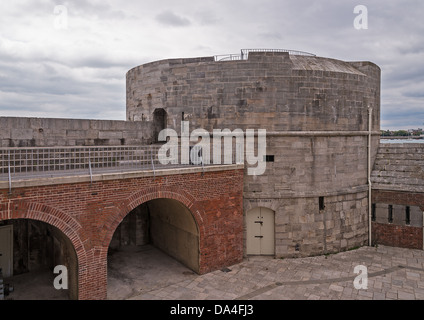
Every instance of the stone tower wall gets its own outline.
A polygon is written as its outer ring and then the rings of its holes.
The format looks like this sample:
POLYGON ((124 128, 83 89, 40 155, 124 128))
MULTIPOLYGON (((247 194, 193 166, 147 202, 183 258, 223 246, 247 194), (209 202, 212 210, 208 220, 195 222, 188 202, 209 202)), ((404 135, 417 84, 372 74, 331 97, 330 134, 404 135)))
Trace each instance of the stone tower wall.
POLYGON ((268 53, 250 53, 249 60, 216 62, 213 58, 172 59, 154 62, 131 69, 127 74, 127 121, 153 120, 154 110, 164 108, 168 116, 168 127, 178 130, 184 113, 184 120, 190 121, 190 126, 210 130, 214 128, 261 128, 270 131, 293 131, 322 130, 341 131, 352 130, 356 131, 367 130, 367 106, 376 108, 373 114, 374 130, 379 130, 380 80, 380 69, 372 63, 349 63, 332 59, 302 56, 291 56, 286 53, 268 53))
POLYGON ((201 128, 210 131, 214 129, 267 129, 267 155, 275 156, 267 164, 265 174, 257 176, 244 175, 244 213, 258 206, 272 209, 275 213, 275 256, 294 256, 311 255, 339 251, 366 244, 368 235, 368 188, 367 183, 368 155, 368 109, 372 107, 372 138, 371 155, 374 162, 379 141, 380 117, 380 68, 371 62, 348 62, 332 59, 309 56, 298 56, 280 52, 250 52, 248 60, 224 61, 220 62, 211 57, 157 61, 134 68, 127 73, 127 119, 133 121, 152 121, 156 110, 165 109, 167 126, 180 132, 181 120, 189 121, 191 129, 201 128), (325 209, 319 209, 319 197, 324 197, 325 209))

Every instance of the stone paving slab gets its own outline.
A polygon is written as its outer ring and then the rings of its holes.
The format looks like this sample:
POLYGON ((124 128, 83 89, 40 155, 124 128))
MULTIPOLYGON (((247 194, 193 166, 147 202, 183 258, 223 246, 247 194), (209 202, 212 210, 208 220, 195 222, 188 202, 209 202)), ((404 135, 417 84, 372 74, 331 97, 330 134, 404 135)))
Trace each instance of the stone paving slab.
POLYGON ((239 264, 229 266, 227 272, 219 270, 205 275, 195 275, 188 279, 167 285, 130 297, 133 300, 288 300, 419 300, 424 299, 424 251, 398 248, 383 246, 377 247, 363 247, 359 249, 331 255, 292 259, 275 259, 264 257, 249 257, 239 264), (367 289, 361 289, 355 288, 354 281, 358 276, 365 276, 362 272, 355 273, 355 267, 361 265, 367 268, 367 289))

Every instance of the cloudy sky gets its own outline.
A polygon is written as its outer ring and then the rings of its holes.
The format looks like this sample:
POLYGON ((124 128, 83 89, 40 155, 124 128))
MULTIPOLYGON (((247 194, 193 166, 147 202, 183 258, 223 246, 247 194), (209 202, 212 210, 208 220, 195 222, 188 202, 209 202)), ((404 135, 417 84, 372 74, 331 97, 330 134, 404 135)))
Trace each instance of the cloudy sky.
POLYGON ((424 128, 424 0, 361 1, 339 0, 263 0, 259 1, 247 0, 171 0, 140 1, 100 0, 89 1, 83 0, 68 1, 52 0, 15 0, 0 2, 0 116, 77 118, 125 120, 125 75, 128 70, 138 65, 159 59, 206 56, 239 52, 243 48, 281 48, 305 51, 321 56, 349 61, 366 60, 378 64, 382 70, 382 93, 381 107, 382 129, 424 128), (358 18, 364 11, 354 13, 354 8, 359 5, 365 6, 368 14, 368 29, 356 29, 354 23, 355 18, 363 27, 366 21, 358 18))

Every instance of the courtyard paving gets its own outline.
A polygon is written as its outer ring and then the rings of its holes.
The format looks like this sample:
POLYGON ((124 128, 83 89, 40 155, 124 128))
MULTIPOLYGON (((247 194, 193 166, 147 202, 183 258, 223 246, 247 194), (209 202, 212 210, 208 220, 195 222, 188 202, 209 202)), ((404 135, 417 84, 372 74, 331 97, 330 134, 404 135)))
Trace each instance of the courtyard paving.
POLYGON ((375 247, 363 247, 355 250, 324 256, 290 259, 275 259, 267 257, 250 257, 238 264, 203 275, 197 275, 153 247, 147 246, 131 254, 118 253, 111 256, 108 279, 108 299, 113 300, 424 300, 424 251, 381 246, 375 247), (363 269, 355 270, 359 266, 363 269))
MULTIPOLYGON (((198 275, 159 250, 151 246, 129 248, 110 254, 108 264, 108 300, 115 300, 424 300, 424 251, 381 246, 375 247, 363 247, 359 249, 331 255, 292 259, 276 259, 268 257, 250 257, 238 264, 203 275, 198 275), (359 265, 363 269, 355 270, 359 265)), ((55 290, 52 285, 54 276, 51 272, 41 270, 12 278, 15 290, 7 299, 18 300, 60 300, 67 299, 66 292, 55 290)))

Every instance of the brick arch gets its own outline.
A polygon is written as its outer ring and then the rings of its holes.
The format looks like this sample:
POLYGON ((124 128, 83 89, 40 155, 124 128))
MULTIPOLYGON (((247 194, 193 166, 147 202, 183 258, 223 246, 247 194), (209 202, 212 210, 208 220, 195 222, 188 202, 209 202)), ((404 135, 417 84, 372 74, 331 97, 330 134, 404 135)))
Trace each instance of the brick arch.
POLYGON ((0 211, 0 221, 26 219, 43 222, 56 228, 62 232, 68 239, 71 242, 76 254, 78 266, 78 284, 82 283, 87 274, 83 271, 87 269, 87 255, 82 241, 79 236, 78 232, 81 226, 78 222, 68 215, 57 209, 43 204, 22 202, 14 202, 8 210, 0 211))
POLYGON ((203 211, 196 205, 194 197, 188 193, 186 191, 170 187, 151 187, 153 188, 143 189, 132 194, 120 204, 116 213, 104 227, 108 230, 102 243, 104 248, 108 248, 115 232, 119 225, 130 212, 142 204, 154 199, 172 199, 178 201, 187 207, 191 213, 198 229, 199 233, 199 247, 205 231, 203 223, 203 211))

